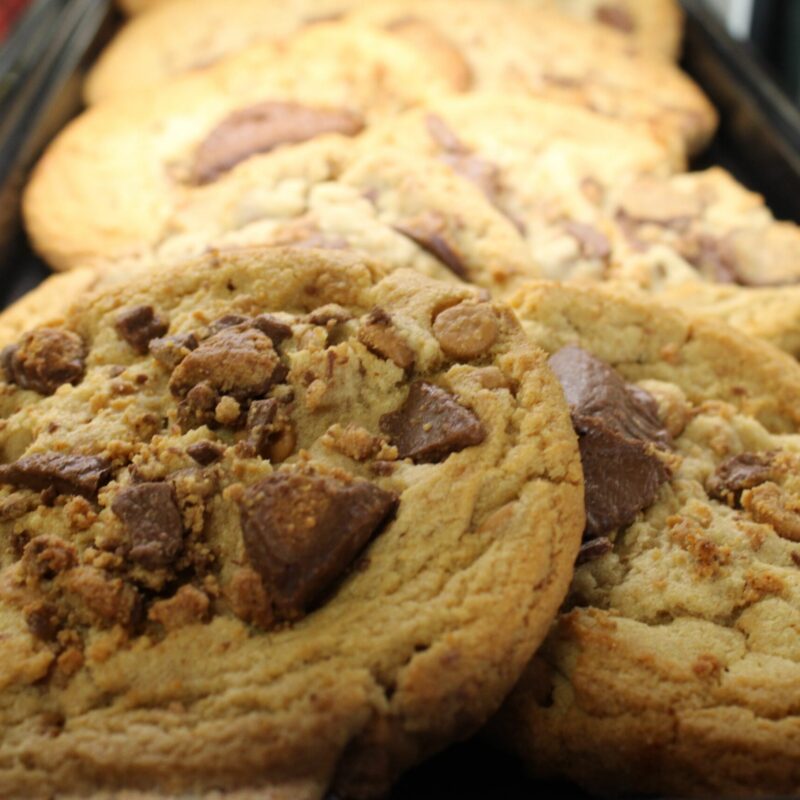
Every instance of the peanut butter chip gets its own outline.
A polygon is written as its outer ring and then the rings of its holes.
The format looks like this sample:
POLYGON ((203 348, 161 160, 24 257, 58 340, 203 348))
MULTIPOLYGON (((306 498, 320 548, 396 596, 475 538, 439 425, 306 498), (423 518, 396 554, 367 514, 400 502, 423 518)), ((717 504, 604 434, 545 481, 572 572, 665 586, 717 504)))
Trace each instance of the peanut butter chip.
POLYGON ((249 488, 240 502, 243 541, 250 563, 259 574, 269 597, 278 612, 285 618, 295 618, 302 614, 341 574, 397 505, 397 496, 365 480, 341 478, 312 472, 287 470, 275 473, 249 488))
POLYGON ((446 356, 456 359, 472 359, 483 355, 495 342, 499 332, 497 318, 493 308, 486 304, 473 305, 466 303, 461 303, 445 310, 438 314, 433 325, 433 332, 446 356))

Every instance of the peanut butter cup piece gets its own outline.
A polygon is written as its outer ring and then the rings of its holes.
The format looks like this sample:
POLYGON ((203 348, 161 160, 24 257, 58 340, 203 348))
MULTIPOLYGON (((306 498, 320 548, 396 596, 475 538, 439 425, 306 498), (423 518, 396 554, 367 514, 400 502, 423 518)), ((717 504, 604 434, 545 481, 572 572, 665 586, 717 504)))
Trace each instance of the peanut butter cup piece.
POLYGON ((607 3, 598 6, 595 11, 595 17, 597 21, 625 33, 633 33, 635 30, 635 21, 629 10, 623 6, 611 3, 607 3))
POLYGON ((37 453, 20 458, 12 464, 0 465, 0 482, 37 491, 52 489, 61 494, 76 494, 91 498, 96 495, 100 487, 111 478, 111 469, 109 461, 103 457, 83 455, 67 455, 56 453, 37 453))
POLYGON ((73 332, 52 328, 43 328, 26 333, 18 344, 7 347, 2 354, 2 365, 8 381, 17 385, 24 389, 30 389, 44 395, 51 395, 62 385, 66 383, 77 384, 83 377, 85 369, 85 348, 82 339, 73 332))
POLYGON ((115 497, 111 507, 114 514, 122 521, 132 546, 128 557, 149 569, 166 566, 174 560, 181 548, 183 527, 179 511, 171 484, 160 482, 146 482, 123 488, 115 497))
POLYGON ((427 382, 417 381, 411 385, 406 401, 397 411, 384 415, 380 421, 380 428, 397 448, 399 459, 411 458, 415 463, 433 463, 443 461, 451 454, 483 442, 486 436, 485 428, 473 411, 464 407, 450 394, 443 389, 427 382))
POLYGON ((169 369, 174 369, 189 352, 197 348, 198 340, 193 332, 151 339, 148 344, 148 349, 155 359, 169 369))
POLYGON ((363 326, 359 329, 358 338, 368 349, 383 358, 390 360, 402 369, 407 369, 413 366, 415 359, 414 353, 398 331, 393 327, 391 318, 382 308, 375 308, 369 314, 363 326))
POLYGON ((223 120, 205 139, 198 149, 193 169, 194 182, 200 184, 211 182, 240 162, 255 154, 268 152, 281 145, 301 143, 324 134, 336 133, 348 136, 354 136, 363 130, 364 122, 361 116, 345 109, 318 108, 285 102, 266 102, 236 111, 223 120))
POLYGON ((586 524, 585 537, 598 537, 631 524, 639 513, 653 503, 660 487, 670 476, 669 470, 654 451, 655 447, 671 447, 671 437, 659 419, 655 399, 640 388, 627 384, 613 368, 579 347, 566 346, 550 357, 549 362, 561 384, 571 412, 573 426, 578 436, 585 483, 586 524))
POLYGON ((772 463, 774 459, 774 454, 769 452, 745 452, 726 459, 720 464, 708 481, 707 489, 710 496, 734 506, 739 504, 742 492, 746 489, 750 489, 770 480, 772 463))
POLYGON ((258 329, 235 326, 222 330, 206 339, 194 350, 187 354, 173 371, 170 381, 170 390, 177 395, 185 395, 194 387, 203 383, 220 394, 228 394, 240 401, 265 394, 272 382, 273 376, 280 362, 271 339, 258 329))
POLYGON ((286 471, 276 472, 249 488, 240 503, 243 541, 249 561, 260 576, 269 597, 278 612, 285 618, 298 618, 338 578, 397 505, 398 497, 363 479, 347 479, 305 471, 286 471))
POLYGON ((195 461, 202 466, 206 466, 215 462, 222 458, 225 449, 222 445, 206 440, 194 443, 186 448, 187 454, 195 461))
POLYGON ((118 333, 138 353, 146 355, 150 341, 162 336, 168 331, 168 322, 158 315, 151 305, 140 305, 121 312, 116 318, 115 327, 118 333))

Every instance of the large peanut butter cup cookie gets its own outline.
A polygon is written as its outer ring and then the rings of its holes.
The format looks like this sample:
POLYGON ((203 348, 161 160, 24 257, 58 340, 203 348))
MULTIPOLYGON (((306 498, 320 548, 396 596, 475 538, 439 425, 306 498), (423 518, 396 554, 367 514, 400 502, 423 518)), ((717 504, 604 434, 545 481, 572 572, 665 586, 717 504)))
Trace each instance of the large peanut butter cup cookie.
POLYGON ((381 278, 381 269, 349 256, 313 251, 272 249, 211 257, 95 295, 67 314, 62 325, 30 331, 2 354, 5 383, 0 384, 0 542, 0 793, 4 797, 125 790, 193 797, 247 789, 279 797, 319 797, 330 785, 347 796, 370 797, 384 790, 399 771, 451 740, 468 735, 498 706, 545 634, 568 585, 583 526, 581 474, 568 411, 543 353, 530 345, 512 312, 467 286, 439 283, 407 270, 381 278))
POLYGON ((179 198, 193 187, 208 185, 254 154, 273 154, 318 138, 353 138, 374 118, 404 110, 442 92, 459 90, 459 80, 430 48, 424 53, 390 34, 353 25, 315 25, 283 45, 258 45, 198 75, 185 77, 157 89, 104 104, 81 115, 56 138, 37 167, 24 199, 26 223, 36 249, 57 268, 80 266, 99 256, 129 256, 133 242, 157 238, 179 198))
POLYGON ((680 796, 795 795, 800 789, 800 474, 800 368, 792 359, 767 345, 710 321, 691 322, 679 313, 601 292, 541 284, 521 292, 512 302, 534 342, 547 350, 571 408, 585 475, 587 528, 570 594, 550 634, 496 720, 494 732, 540 774, 565 776, 596 792, 630 792, 680 796))

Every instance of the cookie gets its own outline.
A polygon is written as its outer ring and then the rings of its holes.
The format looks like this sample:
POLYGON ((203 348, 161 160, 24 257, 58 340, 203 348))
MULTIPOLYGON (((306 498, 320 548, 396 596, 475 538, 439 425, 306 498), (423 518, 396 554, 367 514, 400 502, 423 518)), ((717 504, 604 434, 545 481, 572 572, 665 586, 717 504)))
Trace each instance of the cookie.
POLYGON ((367 150, 388 145, 435 158, 477 185, 493 204, 517 224, 544 276, 553 279, 605 279, 613 259, 614 226, 607 200, 612 188, 648 176, 665 178, 685 165, 684 159, 645 131, 568 104, 516 94, 475 93, 436 99, 424 109, 412 109, 392 119, 378 122, 362 135, 360 146, 367 150))
MULTIPOLYGON (((136 13, 146 5, 149 13, 129 22, 103 52, 89 74, 85 93, 89 103, 157 84, 175 75, 205 67, 222 57, 258 41, 282 39, 319 20, 345 15, 362 4, 359 0, 239 0, 234 4, 211 0, 173 0, 166 2, 125 0, 127 13, 136 13)), ((679 49, 683 16, 675 0, 649 0, 645 3, 628 0, 505 0, 495 13, 514 14, 511 5, 559 10, 577 18, 601 23, 644 52, 675 58, 679 49)))
POLYGON ((701 149, 713 133, 717 115, 698 87, 665 59, 646 57, 631 47, 628 37, 607 27, 565 17, 548 3, 539 7, 519 0, 499 6, 494 0, 467 0, 457 3, 441 0, 382 0, 368 3, 344 2, 310 6, 305 2, 284 4, 266 14, 263 3, 251 0, 230 7, 211 0, 198 3, 173 2, 133 22, 101 58, 86 88, 90 103, 163 81, 165 64, 181 65, 176 71, 186 71, 262 38, 281 38, 338 7, 349 18, 386 30, 417 47, 422 55, 442 60, 442 68, 458 74, 464 89, 469 81, 473 88, 491 91, 519 91, 568 101, 611 116, 647 124, 660 136, 693 152, 701 149))
POLYGON ((497 707, 544 635, 568 586, 583 524, 580 466, 566 406, 543 353, 529 344, 512 312, 465 285, 438 283, 409 270, 390 274, 356 256, 273 248, 212 256, 97 294, 66 314, 62 325, 30 331, 2 355, 6 383, 0 384, 0 524, 3 528, 0 585, 0 793, 5 797, 60 793, 84 797, 96 790, 191 796, 249 790, 262 796, 320 797, 328 787, 346 796, 375 797, 408 765, 476 728, 497 707))
POLYGON ((527 761, 537 775, 567 777, 594 793, 672 796, 795 795, 800 787, 800 652, 796 633, 800 618, 800 412, 800 366, 785 354, 713 321, 691 321, 679 312, 597 290, 534 284, 511 301, 533 341, 545 349, 564 388, 579 441, 586 483, 587 530, 568 598, 550 634, 496 721, 493 733, 527 761))
POLYGON ((647 291, 656 293, 659 299, 694 313, 716 315, 751 334, 764 338, 800 357, 800 228, 794 223, 776 221, 761 196, 746 189, 724 170, 715 167, 704 171, 662 178, 650 176, 613 187, 606 201, 605 215, 613 222, 614 261, 605 276, 634 282, 647 291))
MULTIPOLYGON (((675 60, 680 53, 683 23, 682 10, 677 0, 608 0, 555 0, 554 4, 559 10, 579 18, 601 24, 627 36, 641 51, 675 60)), ((543 0, 515 0, 523 4, 541 5, 543 0)))
POLYGON ((107 283, 114 273, 110 273, 89 268, 74 269, 68 273, 52 275, 0 313, 0 347, 6 346, 14 341, 27 330, 59 319, 77 297, 107 283))
POLYGON ((405 109, 443 91, 458 87, 434 56, 429 59, 390 35, 354 26, 320 24, 282 46, 259 45, 199 75, 183 78, 145 94, 107 103, 82 114, 56 138, 37 167, 24 197, 25 221, 37 250, 58 269, 80 265, 97 254, 120 256, 129 252, 131 237, 156 238, 175 203, 186 188, 210 183, 252 155, 282 151, 305 141, 326 136, 355 137, 371 119, 405 109))
POLYGON ((602 26, 571 19, 547 8, 529 8, 517 3, 499 8, 495 0, 476 0, 454 3, 443 0, 381 0, 359 5, 350 18, 395 31, 397 35, 433 42, 445 39, 457 48, 471 67, 474 90, 520 92, 568 102, 629 122, 646 123, 655 135, 695 153, 707 143, 716 125, 716 112, 697 86, 675 66, 660 58, 649 58, 637 53, 624 36, 602 26))

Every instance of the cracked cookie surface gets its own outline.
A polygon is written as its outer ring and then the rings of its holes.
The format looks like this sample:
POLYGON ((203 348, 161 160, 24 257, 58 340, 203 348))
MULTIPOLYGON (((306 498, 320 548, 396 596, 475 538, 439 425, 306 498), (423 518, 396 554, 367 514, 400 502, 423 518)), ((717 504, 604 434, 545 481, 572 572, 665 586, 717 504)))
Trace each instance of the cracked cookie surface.
POLYGON ((121 789, 195 796, 212 791, 282 791, 286 797, 319 797, 331 784, 349 797, 381 793, 401 769, 479 726, 500 702, 545 634, 568 585, 583 526, 579 459, 565 404, 543 353, 529 344, 512 312, 469 286, 436 282, 411 271, 385 272, 356 256, 312 250, 269 249, 220 254, 88 296, 58 324, 28 332, 3 351, 0 391, 0 634, 0 790, 7 798, 57 790, 77 794, 121 789))
POLYGON ((599 521, 587 533, 568 598, 551 632, 494 723, 494 734, 528 761, 537 774, 565 776, 594 791, 710 796, 796 793, 800 784, 800 733, 798 624, 800 620, 800 446, 798 442, 800 369, 787 355, 711 321, 691 321, 679 313, 603 291, 539 284, 522 291, 511 301, 533 341, 548 351, 565 388, 579 436, 587 486, 587 519, 599 521), (637 490, 641 503, 632 521, 623 517, 631 509, 613 500, 616 488, 641 483, 642 467, 627 475, 621 454, 638 446, 643 458, 657 459, 667 472, 654 495, 637 490), (585 440, 587 432, 609 428, 608 416, 623 410, 628 430, 616 430, 617 444, 604 450, 585 440), (621 397, 631 391, 657 412, 631 427, 634 416, 621 397), (591 484, 607 503, 591 501, 591 484), (587 446, 600 469, 585 460, 587 446), (592 513, 610 507, 617 517, 592 513))

